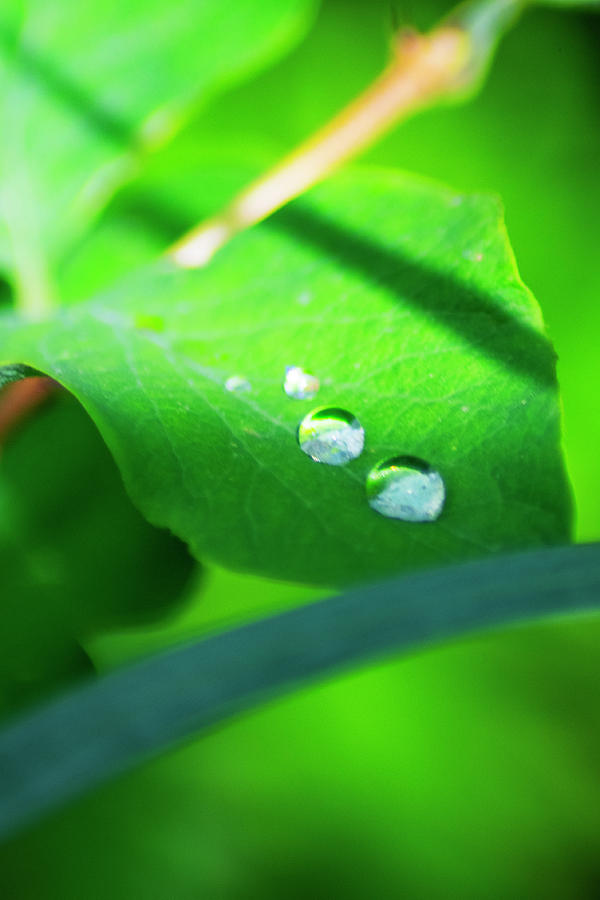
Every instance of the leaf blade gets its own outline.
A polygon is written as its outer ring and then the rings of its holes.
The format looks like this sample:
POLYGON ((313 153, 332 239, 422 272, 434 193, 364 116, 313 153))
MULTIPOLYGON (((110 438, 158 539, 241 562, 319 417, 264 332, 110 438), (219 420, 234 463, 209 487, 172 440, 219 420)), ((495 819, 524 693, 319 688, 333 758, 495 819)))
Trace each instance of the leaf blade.
MULTIPOLYGON (((145 153, 168 141, 201 102, 276 58, 304 31, 314 11, 314 0, 268 0, 258 5, 248 1, 225 7, 215 0, 198 3, 182 0, 166 6, 156 0, 135 0, 124 8, 112 0, 76 9, 61 0, 51 6, 35 0, 23 4, 10 2, 0 18, 0 80, 3 84, 0 113, 4 136, 0 156, 4 176, 0 196, 0 257, 23 278, 22 268, 37 258, 36 282, 44 277, 51 283, 55 262, 76 242, 118 187, 135 173, 145 153)), ((31 289, 26 269, 21 290, 31 289)))
POLYGON ((519 547, 565 542, 569 537, 570 502, 560 451, 560 422, 553 351, 543 332, 539 307, 520 281, 494 201, 466 197, 407 176, 367 171, 341 178, 317 192, 309 210, 300 206, 238 239, 204 271, 181 272, 163 262, 146 268, 94 301, 64 310, 46 323, 25 327, 12 317, 3 319, 2 363, 25 362, 51 374, 77 396, 95 420, 119 464, 134 499, 152 523, 167 526, 191 545, 195 553, 234 568, 325 585, 362 581, 388 573, 519 547), (381 459, 401 455, 421 457, 442 473, 449 497, 441 519, 425 526, 383 519, 367 506, 364 487, 368 470, 381 459), (338 471, 314 463, 298 449, 295 433, 298 422, 315 405, 347 408, 359 418, 368 435, 365 453, 338 471), (300 365, 322 379, 315 401, 292 401, 281 389, 286 365, 300 365), (227 379, 235 374, 249 377, 250 393, 227 391, 227 379))
POLYGON ((359 589, 244 626, 162 654, 98 679, 5 728, 0 734, 0 835, 4 837, 45 811, 200 730, 278 694, 348 667, 479 629, 498 627, 543 616, 564 615, 600 609, 600 544, 545 550, 456 566, 359 589))

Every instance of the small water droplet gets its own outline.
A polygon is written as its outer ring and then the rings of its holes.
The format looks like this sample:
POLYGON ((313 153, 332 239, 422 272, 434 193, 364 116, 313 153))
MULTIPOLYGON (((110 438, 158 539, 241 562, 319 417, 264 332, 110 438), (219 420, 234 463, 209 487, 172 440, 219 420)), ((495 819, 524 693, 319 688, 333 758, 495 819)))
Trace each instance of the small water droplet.
POLYGON ((311 412, 299 423, 297 436, 300 448, 315 461, 336 466, 345 465, 362 453, 364 445, 364 430, 353 414, 340 408, 321 408, 311 412))
POLYGON ((298 296, 297 300, 298 304, 304 306, 308 305, 311 301, 312 297, 309 291, 304 291, 298 296))
POLYGON ((483 258, 483 253, 474 249, 468 249, 462 252, 463 258, 469 261, 474 262, 481 262, 483 258))
POLYGON ((464 414, 465 413, 469 412, 470 408, 468 405, 465 405, 461 406, 461 410, 464 414))
POLYGON ((233 375, 228 378, 225 383, 225 387, 227 391, 236 393, 243 392, 249 392, 251 389, 251 384, 245 377, 238 375, 233 375))
POLYGON ((445 499, 445 487, 441 475, 424 461, 415 457, 399 456, 381 462, 374 467, 367 477, 366 487, 368 503, 375 510, 383 516, 411 522, 423 522, 434 521, 441 513, 445 499))
POLYGON ((307 373, 300 367, 296 366, 287 366, 285 372, 285 377, 283 387, 286 394, 293 399, 311 399, 315 396, 319 389, 320 385, 319 379, 315 376, 307 373))

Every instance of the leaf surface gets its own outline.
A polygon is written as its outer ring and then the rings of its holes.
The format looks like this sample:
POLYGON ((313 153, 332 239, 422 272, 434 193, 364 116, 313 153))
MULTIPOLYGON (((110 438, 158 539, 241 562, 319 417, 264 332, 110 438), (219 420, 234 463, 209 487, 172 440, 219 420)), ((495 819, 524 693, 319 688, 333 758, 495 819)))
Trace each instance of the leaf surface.
POLYGON ((310 206, 299 205, 231 243, 205 271, 180 272, 162 260, 123 281, 105 295, 32 325, 6 313, 0 324, 1 362, 23 363, 50 374, 76 395, 96 422, 118 461, 132 496, 152 523, 167 526, 191 544, 196 555, 206 554, 230 567, 314 583, 346 583, 411 568, 519 547, 565 542, 568 537, 570 503, 560 451, 559 415, 552 349, 544 335, 537 305, 518 277, 495 201, 464 196, 403 176, 365 172, 338 180, 315 194, 310 206), (367 506, 364 481, 373 464, 398 455, 420 457, 442 473, 448 498, 439 521, 425 524, 386 519, 367 506), (315 463, 298 449, 297 423, 316 406, 341 407, 356 415, 366 431, 365 453, 343 468, 315 463), (281 387, 286 366, 299 365, 322 381, 315 400, 290 400, 281 387), (250 391, 230 392, 225 386, 232 375, 249 379, 250 391))

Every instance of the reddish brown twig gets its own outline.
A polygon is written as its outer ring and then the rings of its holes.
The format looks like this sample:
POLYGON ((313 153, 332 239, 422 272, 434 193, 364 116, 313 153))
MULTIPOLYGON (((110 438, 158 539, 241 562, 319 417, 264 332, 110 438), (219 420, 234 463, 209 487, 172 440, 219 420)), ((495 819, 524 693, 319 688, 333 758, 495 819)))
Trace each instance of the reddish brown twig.
POLYGON ((51 395, 57 386, 56 382, 49 378, 41 376, 39 377, 29 377, 6 386, 0 393, 0 447, 4 444, 8 435, 51 395))

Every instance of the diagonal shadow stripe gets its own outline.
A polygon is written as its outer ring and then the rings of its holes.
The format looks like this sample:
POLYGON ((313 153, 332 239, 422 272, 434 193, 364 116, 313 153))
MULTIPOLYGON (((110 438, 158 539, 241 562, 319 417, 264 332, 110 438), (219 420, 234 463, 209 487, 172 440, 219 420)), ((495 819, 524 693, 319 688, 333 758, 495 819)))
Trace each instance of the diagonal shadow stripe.
POLYGON ((135 146, 137 136, 134 128, 118 114, 106 107, 57 66, 45 58, 41 51, 25 44, 14 31, 0 22, 0 52, 4 53, 26 78, 41 85, 44 91, 53 93, 57 100, 81 118, 87 120, 99 131, 106 134, 116 145, 135 146))
MULTIPOLYGON (((366 280, 378 286, 383 286, 400 302, 423 312, 469 342, 476 352, 495 359, 502 365, 529 378, 542 387, 556 388, 556 353, 547 337, 500 305, 497 299, 452 275, 435 270, 423 260, 415 261, 396 249, 392 251, 369 239, 312 210, 301 200, 292 203, 267 219, 261 227, 277 229, 288 233, 301 242, 313 245, 329 257, 338 261, 344 270, 353 270, 366 280)), ((165 237, 165 242, 170 243, 194 224, 189 218, 166 200, 140 190, 130 193, 123 209, 165 237)))
POLYGON ((348 270, 354 270, 371 283, 384 287, 403 304, 423 312, 469 342, 478 353, 495 359, 505 367, 524 375, 541 385, 556 387, 555 361, 557 356, 544 334, 520 320, 500 305, 497 299, 448 273, 435 270, 424 260, 414 261, 398 249, 390 250, 299 204, 294 204, 283 209, 271 221, 274 226, 294 235, 301 241, 318 247, 348 270))

